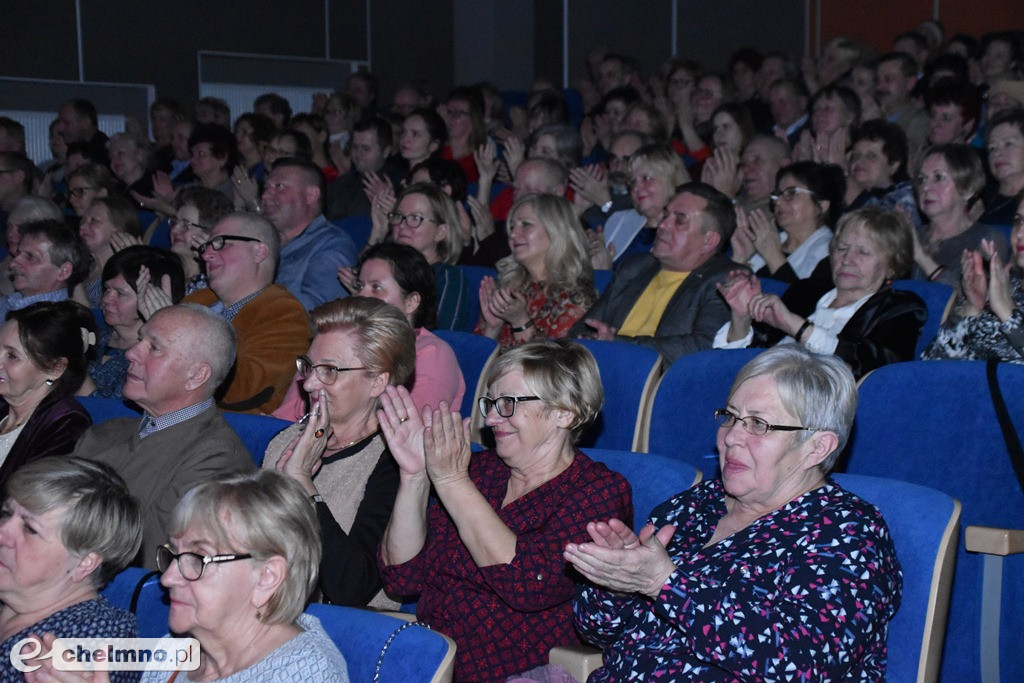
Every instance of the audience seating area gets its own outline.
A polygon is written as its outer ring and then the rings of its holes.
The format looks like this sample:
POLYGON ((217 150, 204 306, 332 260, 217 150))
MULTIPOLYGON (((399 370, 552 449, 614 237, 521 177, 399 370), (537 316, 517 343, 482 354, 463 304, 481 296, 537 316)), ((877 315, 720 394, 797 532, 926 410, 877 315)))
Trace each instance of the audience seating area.
MULTIPOLYGON (((905 571, 904 605, 892 630, 890 680, 936 680, 944 637, 946 654, 941 660, 942 680, 1005 680, 1008 672, 1024 670, 1024 652, 1015 641, 1024 627, 1024 561, 1021 537, 1005 530, 1024 530, 1024 493, 1015 477, 991 402, 985 363, 964 361, 917 361, 882 367, 861 380, 859 407, 853 437, 839 465, 839 481, 881 507, 893 532, 905 571), (960 530, 960 502, 964 529, 960 530)), ((640 528, 653 506, 703 478, 717 476, 716 430, 711 411, 723 406, 735 373, 759 351, 753 349, 708 351, 685 356, 663 373, 660 357, 652 351, 624 343, 584 341, 599 363, 607 399, 596 429, 583 436, 584 451, 627 477, 634 489, 635 527, 640 528)), ((474 405, 497 349, 494 341, 463 332, 439 332, 455 349, 466 377, 467 391, 461 410, 474 416, 476 429, 483 427, 474 405)), ((226 416, 260 464, 267 443, 287 423, 270 417, 230 414, 226 416)), ((1000 364, 997 379, 1018 431, 1024 431, 1024 367, 1000 364)), ((87 397, 82 401, 96 422, 136 414, 125 402, 87 397)), ((128 600, 141 574, 125 574, 106 590, 119 601, 128 600)), ((160 631, 162 617, 155 611, 145 611, 144 632, 160 631)), ((345 620, 357 618, 343 609, 316 607, 345 620)), ((390 620, 357 627, 382 632, 390 628, 390 620)), ((936 295, 929 301, 937 306, 946 293, 930 287, 936 295)), ((352 626, 346 621, 331 632, 340 634, 352 626)), ((474 431, 474 441, 486 440, 486 432, 474 431)), ((358 619, 373 619, 359 612, 358 619)))
MULTIPOLYGON (((993 407, 985 363, 970 361, 934 361, 896 364, 877 369, 862 380, 859 391, 860 405, 844 468, 847 473, 880 475, 937 489, 961 500, 963 511, 946 644, 941 680, 1011 680, 1005 676, 1024 671, 1024 652, 1018 643, 1024 624, 1024 555, 999 556, 971 551, 971 536, 978 526, 1024 530, 1024 493, 1013 467, 993 407)), ((1024 433, 1024 367, 1010 364, 997 365, 998 384, 1018 433, 1024 433)), ((991 550, 991 542, 978 545, 991 550)), ((994 531, 997 538, 1007 534, 994 531)))

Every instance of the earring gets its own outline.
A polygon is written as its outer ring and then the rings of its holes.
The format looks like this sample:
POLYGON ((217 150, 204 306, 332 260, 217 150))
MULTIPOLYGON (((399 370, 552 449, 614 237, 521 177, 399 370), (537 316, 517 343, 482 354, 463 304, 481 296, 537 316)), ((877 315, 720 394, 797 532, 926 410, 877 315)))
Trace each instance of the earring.
POLYGON ((49 378, 45 380, 45 384, 48 386, 52 386, 54 384, 54 380, 49 378))

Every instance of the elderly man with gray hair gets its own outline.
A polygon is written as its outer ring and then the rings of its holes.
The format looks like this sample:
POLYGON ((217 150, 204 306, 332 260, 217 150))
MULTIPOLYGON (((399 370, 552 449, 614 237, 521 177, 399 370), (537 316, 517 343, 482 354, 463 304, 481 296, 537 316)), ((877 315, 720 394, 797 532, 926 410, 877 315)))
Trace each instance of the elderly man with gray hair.
POLYGON ((155 570, 155 548, 168 539, 171 514, 180 498, 194 486, 223 473, 252 470, 253 464, 248 451, 214 405, 213 393, 230 372, 235 356, 235 334, 229 323, 211 310, 195 305, 175 305, 158 310, 141 329, 139 339, 126 353, 129 365, 122 395, 144 409, 144 418, 118 418, 94 425, 82 437, 72 454, 109 464, 120 474, 143 507, 143 542, 138 563, 155 570))
POLYGON ((273 284, 280 253, 279 233, 270 222, 257 214, 233 213, 219 220, 211 231, 209 240, 198 248, 206 267, 209 287, 195 292, 184 301, 207 306, 231 323, 237 338, 237 355, 234 369, 218 395, 220 408, 231 411, 269 414, 281 404, 295 371, 295 359, 306 352, 312 338, 312 330, 304 305, 281 284, 273 284))

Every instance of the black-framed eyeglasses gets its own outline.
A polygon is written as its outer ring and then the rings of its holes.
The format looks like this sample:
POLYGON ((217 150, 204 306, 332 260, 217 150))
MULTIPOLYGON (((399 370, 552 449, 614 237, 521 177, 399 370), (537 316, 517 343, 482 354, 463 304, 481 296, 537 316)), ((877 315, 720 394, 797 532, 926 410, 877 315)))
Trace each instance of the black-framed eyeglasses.
POLYGON ((818 431, 817 429, 797 426, 773 425, 760 418, 751 416, 740 417, 727 409, 714 410, 714 415, 719 428, 730 429, 738 420, 742 425, 745 431, 750 434, 760 436, 770 431, 818 431))
MULTIPOLYGON (((194 228, 200 229, 207 232, 211 231, 211 227, 195 223, 187 219, 178 217, 172 218, 170 223, 171 227, 179 225, 183 227, 187 230, 194 228)), ((217 251, 223 246, 219 247, 213 246, 214 250, 217 251)), ((229 237, 228 239, 236 239, 241 240, 241 237, 233 238, 229 237)), ((256 239, 254 238, 245 238, 248 239, 256 239)))
POLYGON ((806 188, 793 186, 779 192, 770 194, 769 197, 773 204, 783 199, 788 202, 794 200, 797 195, 802 194, 812 195, 812 197, 816 196, 815 192, 806 188))
POLYGON ((221 235, 211 239, 197 247, 198 254, 202 256, 208 248, 216 252, 221 251, 229 241, 252 242, 261 242, 261 240, 252 237, 228 235, 221 235))
POLYGON ((79 187, 69 188, 68 192, 72 196, 76 198, 80 198, 84 196, 87 192, 94 192, 98 191, 98 188, 91 187, 85 186, 87 187, 79 187))
POLYGON ((398 226, 404 221, 411 228, 418 228, 426 220, 430 221, 436 224, 438 221, 419 214, 413 214, 405 215, 395 211, 387 213, 387 218, 390 225, 394 226, 398 226))
POLYGON ((162 572, 167 571, 173 561, 177 562, 178 571, 185 580, 196 581, 201 578, 207 565, 247 559, 252 559, 252 554, 223 554, 211 556, 207 556, 191 552, 174 553, 168 544, 157 547, 156 560, 158 569, 162 572))
POLYGON ((478 397, 478 408, 485 419, 493 406, 500 417, 507 418, 513 417, 517 403, 538 400, 544 400, 537 396, 500 396, 495 398, 483 397, 478 397))
POLYGON ((365 370, 365 367, 354 367, 344 368, 335 366, 328 364, 313 364, 309 358, 304 356, 300 356, 296 358, 296 366, 299 374, 302 379, 307 379, 311 373, 315 373, 319 381, 325 385, 332 385, 337 379, 338 373, 343 372, 359 370, 365 370))

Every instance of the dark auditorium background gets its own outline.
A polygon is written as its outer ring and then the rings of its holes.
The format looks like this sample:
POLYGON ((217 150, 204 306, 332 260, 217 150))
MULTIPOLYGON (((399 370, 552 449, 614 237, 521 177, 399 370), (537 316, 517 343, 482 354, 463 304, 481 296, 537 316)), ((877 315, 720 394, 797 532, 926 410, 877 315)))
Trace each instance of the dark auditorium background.
POLYGON ((785 49, 797 56, 841 33, 878 48, 888 48, 893 35, 933 16, 934 9, 950 34, 961 31, 977 35, 1019 22, 1024 14, 1020 0, 602 0, 232 0, 169 0, 145 2, 124 0, 5 0, 0 5, 0 76, 68 80, 79 79, 79 52, 86 81, 145 83, 155 84, 158 96, 190 101, 198 97, 197 50, 204 50, 371 61, 372 71, 380 77, 386 102, 398 81, 426 79, 440 92, 453 84, 490 80, 503 89, 525 89, 534 74, 560 82, 563 75, 563 36, 567 26, 570 81, 579 77, 588 48, 604 40, 615 50, 636 56, 646 69, 653 69, 670 54, 674 35, 679 56, 695 57, 711 69, 723 69, 730 50, 744 43, 764 49, 785 49), (80 13, 81 45, 77 39, 80 13))

